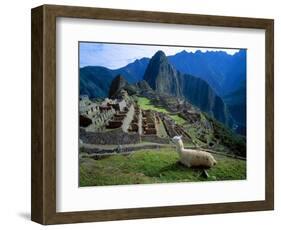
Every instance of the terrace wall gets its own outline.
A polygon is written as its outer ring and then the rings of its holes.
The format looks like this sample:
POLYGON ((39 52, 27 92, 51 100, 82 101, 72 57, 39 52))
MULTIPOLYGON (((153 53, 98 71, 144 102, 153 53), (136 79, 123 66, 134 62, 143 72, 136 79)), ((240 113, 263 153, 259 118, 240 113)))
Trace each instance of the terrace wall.
POLYGON ((127 133, 123 132, 121 128, 110 131, 102 132, 87 132, 82 128, 80 128, 80 138, 83 142, 84 143, 95 144, 108 145, 129 144, 136 144, 140 142, 141 138, 139 134, 137 133, 127 133))
POLYGON ((169 138, 163 138, 159 137, 156 135, 142 135, 141 138, 142 141, 146 142, 150 142, 164 144, 169 144, 170 142, 169 138))

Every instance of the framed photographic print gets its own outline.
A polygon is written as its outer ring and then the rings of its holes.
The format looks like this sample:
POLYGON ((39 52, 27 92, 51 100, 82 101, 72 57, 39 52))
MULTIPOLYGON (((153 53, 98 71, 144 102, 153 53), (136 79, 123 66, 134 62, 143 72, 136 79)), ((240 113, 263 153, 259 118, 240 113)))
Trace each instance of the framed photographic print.
POLYGON ((273 19, 264 19, 200 15, 48 5, 32 8, 32 211, 31 219, 42 224, 51 224, 132 219, 235 212, 269 210, 274 209, 274 82, 273 78, 274 50, 273 36, 274 28, 273 19))

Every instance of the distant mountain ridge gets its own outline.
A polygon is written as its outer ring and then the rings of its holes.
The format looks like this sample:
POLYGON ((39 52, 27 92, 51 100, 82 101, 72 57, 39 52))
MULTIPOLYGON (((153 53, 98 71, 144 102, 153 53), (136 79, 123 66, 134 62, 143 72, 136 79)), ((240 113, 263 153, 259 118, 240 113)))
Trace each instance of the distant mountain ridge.
POLYGON ((81 68, 80 67, 79 74, 79 85, 80 95, 87 95, 91 98, 104 98, 108 96, 109 88, 111 83, 115 76, 113 72, 111 70, 104 67, 94 66, 89 66, 81 68))
POLYGON ((241 84, 245 81, 246 71, 246 50, 241 49, 236 54, 230 55, 223 51, 209 51, 205 52, 197 51, 195 53, 183 51, 172 56, 169 56, 168 58, 171 64, 178 70, 183 73, 191 74, 200 78, 204 80, 216 91, 218 95, 222 96, 227 95, 231 92, 239 88, 241 84))
POLYGON ((143 76, 148 64, 150 59, 148 58, 140 58, 142 59, 138 59, 131 63, 123 67, 118 69, 112 70, 115 75, 121 74, 119 75, 125 76, 126 80, 130 83, 135 83, 140 81, 143 80, 143 76))
POLYGON ((97 66, 88 66, 80 68, 79 72, 80 82, 80 95, 85 94, 92 98, 103 98, 108 96, 110 85, 112 80, 118 75, 124 76, 126 80, 130 83, 135 83, 141 81, 150 59, 148 58, 141 58, 143 59, 138 59, 131 63, 121 68, 113 70, 105 67, 97 66))
MULTIPOLYGON (((243 127, 246 127, 246 107, 245 103, 246 91, 246 50, 241 50, 233 55, 230 55, 223 51, 209 51, 205 52, 197 51, 196 53, 183 51, 174 55, 166 57, 164 61, 169 63, 169 65, 161 65, 167 68, 164 72, 170 73, 167 80, 160 74, 156 82, 153 77, 148 80, 148 84, 151 88, 156 89, 156 84, 158 91, 171 93, 173 95, 189 98, 190 102, 195 104, 204 111, 212 111, 218 115, 214 117, 223 116, 217 120, 223 121, 228 117, 227 112, 222 112, 221 108, 226 107, 235 121, 242 129, 241 133, 245 133, 243 127), (210 99, 205 102, 196 97, 204 95, 210 99), (206 82, 208 86, 197 80, 198 78, 206 82), (203 104, 210 102, 215 103, 212 105, 203 104), (195 87, 190 87, 195 84, 202 84, 195 87), (163 82, 158 85, 158 81, 163 82), (219 110, 223 115, 219 115, 219 110), (185 79, 186 77, 190 80, 185 79)), ((147 58, 141 58, 121 68, 112 70, 105 67, 95 66, 89 66, 80 68, 80 95, 85 94, 92 98, 101 98, 108 97, 111 83, 114 78, 118 75, 122 75, 129 84, 135 84, 143 80, 151 59, 147 58)))
MULTIPOLYGON (((204 80, 215 90, 218 95, 222 97, 226 96, 232 92, 239 89, 243 83, 246 83, 245 79, 246 73, 246 50, 241 49, 241 50, 233 55, 230 55, 223 51, 209 51, 205 52, 197 51, 196 53, 184 51, 168 57, 169 62, 180 72, 196 76, 204 80)), ((113 70, 105 67, 89 66, 80 68, 80 74, 85 78, 85 73, 87 76, 87 80, 91 82, 91 87, 85 87, 89 89, 83 91, 87 93, 91 88, 96 90, 96 92, 91 94, 92 97, 103 97, 108 94, 109 86, 106 78, 104 82, 95 82, 96 75, 101 73, 103 77, 107 77, 110 81, 120 73, 130 83, 134 83, 143 80, 144 74, 149 62, 150 58, 141 58, 121 68, 115 69, 113 70), (91 78, 90 75, 94 75, 91 78)))

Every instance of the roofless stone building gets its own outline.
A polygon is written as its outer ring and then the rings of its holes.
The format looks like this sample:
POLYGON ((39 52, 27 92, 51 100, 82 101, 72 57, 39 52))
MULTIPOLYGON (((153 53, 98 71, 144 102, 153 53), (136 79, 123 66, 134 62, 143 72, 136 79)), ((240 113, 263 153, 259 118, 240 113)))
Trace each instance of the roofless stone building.
POLYGON ((165 143, 169 143, 170 138, 176 135, 183 135, 184 138, 189 138, 181 127, 176 125, 167 115, 151 110, 142 110, 132 98, 128 96, 128 95, 124 89, 121 93, 121 98, 115 99, 109 99, 107 98, 99 102, 92 102, 89 98, 85 97, 80 98, 80 114, 79 118, 80 122, 80 138, 83 143, 102 145, 112 145, 135 144, 142 142, 165 143))

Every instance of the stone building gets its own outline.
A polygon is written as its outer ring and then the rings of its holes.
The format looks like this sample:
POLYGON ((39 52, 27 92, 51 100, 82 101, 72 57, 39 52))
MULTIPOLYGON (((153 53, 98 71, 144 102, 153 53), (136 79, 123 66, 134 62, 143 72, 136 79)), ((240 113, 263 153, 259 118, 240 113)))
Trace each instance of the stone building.
MULTIPOLYGON (((80 98, 79 109, 80 107, 80 137, 84 144, 85 143, 104 145, 134 144, 142 142, 165 143, 169 143, 169 137, 172 137, 176 135, 183 135, 184 139, 189 137, 180 126, 176 125, 170 117, 155 111, 149 110, 143 110, 134 102, 132 98, 127 98, 127 93, 123 92, 122 98, 116 99, 109 99, 107 98, 100 102, 93 102, 87 97, 80 98)), ((179 105, 182 102, 178 102, 179 105)))

